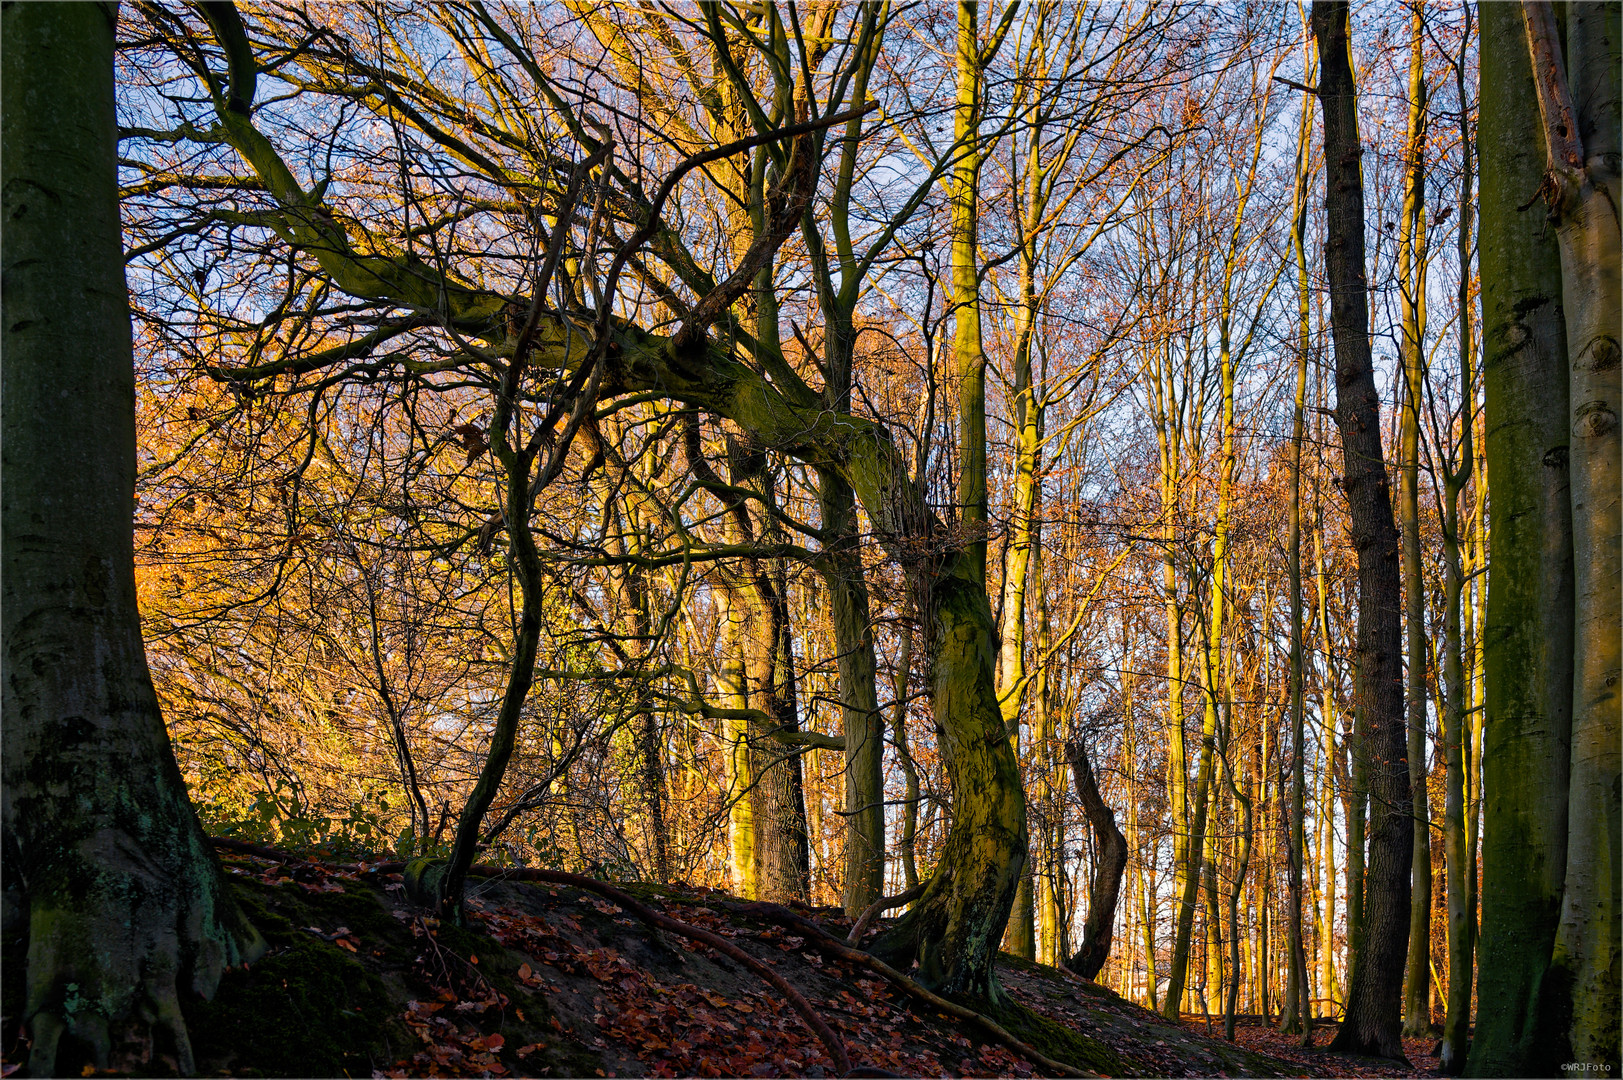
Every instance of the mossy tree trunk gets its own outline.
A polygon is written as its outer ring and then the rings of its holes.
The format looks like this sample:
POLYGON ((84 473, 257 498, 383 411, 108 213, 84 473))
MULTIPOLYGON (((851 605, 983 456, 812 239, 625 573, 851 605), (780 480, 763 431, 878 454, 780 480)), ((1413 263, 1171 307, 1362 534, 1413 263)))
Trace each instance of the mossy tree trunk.
POLYGON ((1525 34, 1518 6, 1487 4, 1480 8, 1480 251, 1486 455, 1493 501, 1489 540, 1492 552, 1482 641, 1484 668, 1482 783, 1483 815, 1478 1020, 1466 1064, 1468 1076, 1553 1075, 1560 1061, 1541 1028, 1537 1005, 1553 948, 1565 875, 1572 673, 1573 587, 1566 360, 1559 254, 1544 215, 1521 209, 1543 181, 1545 155, 1525 34))
POLYGON ((948 182, 952 219, 951 277, 955 322, 954 352, 959 400, 959 526, 935 570, 916 576, 930 649, 938 741, 954 791, 954 818, 933 880, 918 904, 875 944, 874 951, 904 968, 916 959, 920 981, 945 993, 1002 1005, 1005 1000, 995 975, 994 961, 1028 858, 1026 803, 1017 759, 1008 739, 996 683, 997 628, 985 588, 987 496, 985 402, 986 360, 981 341, 977 231, 981 155, 982 69, 989 57, 979 41, 976 3, 961 0, 957 6, 957 95, 954 144, 960 154, 948 182))
POLYGON ((1360 946, 1352 961, 1345 1018, 1331 1048, 1401 1059, 1401 1003, 1408 936, 1409 880, 1413 851, 1412 795, 1407 765, 1401 660, 1401 616, 1398 538, 1382 444, 1378 393, 1374 379, 1369 332, 1361 153, 1347 3, 1315 0, 1311 20, 1320 56, 1319 94, 1325 133, 1327 238, 1325 246, 1337 385, 1335 417, 1340 430, 1352 544, 1358 556, 1357 676, 1355 705, 1372 810, 1360 946))
POLYGON ((25 896, 28 944, 24 1022, 32 1042, 27 1069, 35 1076, 77 1075, 81 1067, 120 1068, 129 1025, 147 1026, 184 1074, 196 1068, 182 1011, 183 994, 212 995, 224 968, 255 957, 263 943, 225 894, 217 863, 194 814, 164 726, 142 646, 134 573, 135 379, 118 210, 113 62, 115 5, 11 4, 3 13, 3 169, 4 257, 3 428, 4 840, 9 875, 25 896))

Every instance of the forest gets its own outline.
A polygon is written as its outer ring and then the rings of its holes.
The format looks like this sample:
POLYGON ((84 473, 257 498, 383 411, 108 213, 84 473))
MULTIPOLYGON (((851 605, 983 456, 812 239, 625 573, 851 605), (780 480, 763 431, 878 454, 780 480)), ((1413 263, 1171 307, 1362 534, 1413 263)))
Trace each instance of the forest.
POLYGON ((945 1075, 1324 1075, 1615 1076, 1623 1066, 1623 374, 1619 364, 1623 5, 1613 2, 1042 0, 735 0, 6 4, 3 16, 3 1075, 945 1075), (624 1002, 733 999, 715 971, 750 988, 710 1058, 624 1002), (294 962, 349 964, 297 1028, 338 1056, 277 1061, 294 962), (1183 1031, 1217 1057, 1153 1058, 1183 1031), (567 1013, 576 976, 599 1004, 567 1013), (960 1030, 993 1050, 945 1052, 960 1030))

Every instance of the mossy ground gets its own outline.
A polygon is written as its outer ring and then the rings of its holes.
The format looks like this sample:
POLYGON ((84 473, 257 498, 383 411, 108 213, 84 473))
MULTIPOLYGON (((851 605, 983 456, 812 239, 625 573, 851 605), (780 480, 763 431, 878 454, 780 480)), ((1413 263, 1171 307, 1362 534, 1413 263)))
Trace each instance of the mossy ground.
POLYGON ((351 952, 323 936, 344 927, 370 951, 388 956, 410 946, 409 936, 369 892, 304 893, 297 883, 273 887, 245 877, 231 881, 232 894, 267 940, 268 952, 253 965, 227 972, 212 1002, 192 999, 186 1013, 201 1071, 255 1076, 364 1076, 406 1054, 412 1041, 380 976, 351 952))

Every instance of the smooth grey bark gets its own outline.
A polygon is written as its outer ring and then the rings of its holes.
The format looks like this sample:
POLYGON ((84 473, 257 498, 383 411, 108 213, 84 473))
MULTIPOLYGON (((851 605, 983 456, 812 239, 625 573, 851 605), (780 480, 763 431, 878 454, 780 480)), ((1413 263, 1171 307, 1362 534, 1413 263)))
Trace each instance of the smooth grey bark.
POLYGON ((1623 167, 1620 163, 1623 120, 1623 21, 1617 3, 1568 4, 1564 40, 1550 3, 1528 3, 1523 10, 1548 157, 1543 192, 1560 251, 1570 413, 1570 488, 1574 566, 1573 705, 1570 734, 1567 855, 1561 912, 1547 988, 1555 993, 1565 1035, 1563 1056, 1601 1073, 1615 1074, 1623 1065, 1623 787, 1623 475, 1623 374, 1620 370, 1619 312, 1623 309, 1623 167))
POLYGON ((3 500, 3 812, 8 888, 19 883, 25 900, 28 944, 24 1021, 32 1041, 28 1069, 35 1076, 76 1075, 82 1065, 118 1068, 128 1025, 149 1025, 160 1051, 173 1054, 181 1073, 196 1070, 180 999, 189 992, 211 997, 225 968, 256 957, 264 944, 225 892, 216 860, 196 819, 164 726, 141 639, 134 570, 135 377, 117 198, 113 54, 115 5, 7 4, 3 16, 3 356, 0 484, 3 500))

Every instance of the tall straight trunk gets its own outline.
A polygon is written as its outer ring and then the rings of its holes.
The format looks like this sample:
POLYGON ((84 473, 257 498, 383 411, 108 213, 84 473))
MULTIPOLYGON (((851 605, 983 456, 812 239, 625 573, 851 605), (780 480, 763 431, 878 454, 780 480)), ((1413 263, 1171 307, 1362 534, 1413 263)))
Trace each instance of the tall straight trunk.
MULTIPOLYGON (((782 748, 776 737, 799 732, 791 627, 782 566, 757 558, 747 558, 736 573, 736 591, 745 613, 741 636, 749 705, 758 718, 748 721, 752 770, 751 798, 755 806, 756 855, 760 898, 776 902, 808 901, 810 884, 809 841, 806 817, 802 763, 799 754, 782 748)), ((776 506, 773 478, 762 448, 746 437, 731 440, 729 455, 732 486, 754 488, 767 508, 776 506)), ((762 515, 760 527, 747 534, 768 543, 784 540, 770 513, 762 515)), ((745 505, 732 508, 741 526, 751 521, 745 505)))
POLYGON ((1398 279, 1404 392, 1399 424, 1400 464, 1398 514, 1401 532, 1406 642, 1407 764, 1414 801, 1413 848, 1409 917, 1409 945, 1404 988, 1404 1037, 1424 1037, 1432 1032, 1429 1002, 1431 887, 1430 828, 1426 791, 1427 698, 1425 604, 1420 532, 1419 485, 1419 439, 1425 365, 1427 250, 1425 213, 1427 88, 1424 76, 1424 21, 1421 7, 1412 8, 1403 202, 1399 222, 1398 279))
POLYGON ((876 684, 877 673, 869 595, 858 544, 856 503, 850 483, 831 469, 818 472, 820 509, 827 542, 823 579, 828 589, 840 694, 845 766, 845 852, 842 899, 847 913, 856 914, 880 896, 883 882, 885 839, 883 795, 883 716, 879 708, 876 684))
POLYGON ((1298 327, 1296 380, 1291 445, 1291 488, 1286 541, 1291 614, 1290 637, 1289 707, 1292 742, 1289 803, 1288 886, 1286 921, 1289 955, 1287 990, 1279 1026, 1282 1034, 1301 1034, 1303 1045, 1311 1045, 1311 997, 1303 939, 1303 867, 1305 856, 1305 798, 1304 617, 1302 595, 1301 534, 1302 459, 1304 440, 1307 367, 1311 344, 1311 310, 1305 246, 1309 168, 1310 108, 1303 100, 1298 143, 1292 242, 1298 285, 1298 327))
POLYGON ((734 894, 750 900, 761 898, 756 837, 756 800, 753 790, 755 774, 747 711, 750 705, 743 649, 746 620, 741 599, 733 589, 721 588, 714 592, 718 623, 717 644, 720 655, 715 686, 723 708, 732 713, 723 720, 724 770, 728 808, 728 836, 734 894))
POLYGON ((1572 1058, 1615 1073, 1621 1068, 1620 1015, 1623 1009, 1623 711, 1623 425, 1623 387, 1618 320, 1623 304, 1623 243, 1619 220, 1623 194, 1619 171, 1623 94, 1619 66, 1623 48, 1623 19, 1616 4, 1572 4, 1569 9, 1564 53, 1554 13, 1549 3, 1525 3, 1523 9, 1547 151, 1545 194, 1560 253, 1570 401, 1570 482, 1574 563, 1573 692, 1566 871, 1550 979, 1558 1010, 1571 1012, 1567 1033, 1572 1058))
MULTIPOLYGON (((642 805, 646 846, 656 882, 665 883, 671 881, 670 837, 665 805, 664 744, 659 712, 655 709, 650 685, 644 680, 639 680, 634 691, 633 716, 637 718, 632 726, 639 792, 642 805)), ((631 624, 632 642, 646 642, 654 639, 648 592, 647 571, 631 565, 618 568, 615 579, 621 606, 631 624)), ((628 499, 624 522, 620 525, 615 545, 617 555, 646 555, 641 517, 637 503, 628 499)), ((622 661, 634 658, 622 655, 622 661)))
POLYGON ((0 178, 5 226, 0 438, 3 547, 3 837, 8 893, 6 935, 18 934, 12 915, 25 918, 27 948, 21 1020, 30 1040, 28 1071, 36 1077, 134 1067, 114 1055, 131 1025, 173 1056, 180 1073, 197 1069, 182 1009, 183 996, 213 994, 224 970, 257 957, 264 943, 235 907, 191 805, 165 729, 143 650, 134 571, 135 376, 118 207, 113 5, 7 5, 3 13, 3 133, 0 138, 0 178), (10 910, 19 889, 24 911, 10 910))
MULTIPOLYGON (((1465 585, 1459 500, 1473 470, 1476 379, 1474 325, 1470 274, 1460 274, 1458 300, 1461 392, 1457 454, 1451 451, 1444 478, 1443 531, 1445 574, 1444 678, 1445 704, 1441 720, 1446 774, 1444 833, 1446 868, 1448 979, 1440 1052, 1442 1072, 1453 1076, 1464 1069, 1468 1042, 1475 945, 1474 906, 1471 885, 1477 873, 1466 826, 1471 760, 1467 733, 1468 691, 1464 661, 1463 608, 1465 585)), ((1470 267, 1472 253, 1474 160, 1471 116, 1463 110, 1459 116, 1462 168, 1460 186, 1457 254, 1459 266, 1470 267)), ((1460 54, 1454 65, 1458 98, 1467 101, 1465 74, 1472 12, 1466 7, 1460 54)), ((1477 476, 1478 492, 1485 490, 1485 477, 1477 476)))
MULTIPOLYGON (((1033 731, 1037 754, 1036 764, 1040 772, 1038 791, 1047 816, 1037 848, 1036 887, 1036 958, 1041 963, 1056 965, 1064 961, 1063 914, 1059 877, 1064 871, 1059 865, 1058 838, 1062 836, 1056 794, 1064 788, 1055 784, 1056 773, 1064 765, 1055 751, 1055 731, 1047 664, 1038 673, 1033 696, 1033 731)), ((1039 606, 1037 646, 1040 655, 1047 653, 1051 639, 1047 600, 1039 585, 1037 602, 1039 606)), ((1034 554, 1040 566, 1041 550, 1034 554)))
POLYGON ((1228 703, 1220 699, 1218 683, 1224 667, 1223 638, 1235 462, 1234 374, 1229 321, 1234 247, 1230 247, 1231 256, 1226 264, 1221 298, 1219 366, 1222 435, 1208 615, 1203 627, 1205 704, 1200 765, 1196 781, 1197 808, 1193 843, 1200 852, 1207 884, 1207 980, 1210 994, 1216 994, 1223 981, 1220 899, 1216 881, 1216 859, 1215 824, 1208 824, 1206 802, 1216 803, 1213 755, 1219 738, 1219 726, 1227 715, 1228 703))
POLYGON ((800 755, 779 746, 772 735, 798 732, 791 670, 786 670, 785 648, 789 631, 773 599, 757 594, 751 598, 750 618, 746 621, 745 670, 750 692, 750 705, 765 717, 750 722, 751 753, 756 765, 752 794, 756 809, 756 855, 760 872, 760 898, 782 903, 809 900, 809 841, 804 802, 803 774, 800 755))
MULTIPOLYGON (((1323 507, 1316 491, 1314 539, 1315 577, 1319 637, 1326 656, 1320 694, 1321 718, 1324 737, 1324 759, 1321 789, 1322 816, 1319 849, 1325 882, 1324 901, 1320 931, 1321 966, 1324 995, 1331 1007, 1343 1003, 1343 984, 1338 984, 1335 965, 1334 930, 1337 888, 1333 838, 1335 783, 1339 769, 1345 790, 1344 801, 1348 808, 1346 834, 1346 960, 1350 963, 1353 954, 1354 933, 1362 907, 1354 908, 1354 897, 1362 897, 1362 810, 1355 820, 1352 808, 1361 805, 1361 792, 1341 764, 1353 756, 1351 740, 1344 738, 1338 748, 1336 736, 1340 720, 1338 697, 1340 676, 1330 633, 1329 598, 1325 549, 1325 525, 1323 507)), ((1316 422, 1315 429, 1322 441, 1322 425, 1316 422)))
MULTIPOLYGON (((844 752, 844 863, 842 873, 842 905, 853 918, 882 894, 885 858, 885 826, 883 786, 884 719, 878 706, 877 675, 870 596, 862 560, 855 495, 850 482, 836 467, 819 467, 816 472, 823 547, 822 574, 827 587, 839 685, 844 752)), ((807 234, 823 318, 823 406, 841 413, 851 410, 856 332, 854 316, 862 295, 863 278, 850 242, 850 200, 854 158, 861 140, 862 120, 859 116, 845 124, 834 184, 828 195, 829 224, 835 237, 840 280, 836 282, 816 229, 807 234)), ((855 66, 850 100, 863 101, 880 39, 870 31, 878 9, 865 9, 869 26, 862 32, 867 51, 855 66)), ((780 332, 775 326, 756 335, 776 350, 780 332)), ((787 384, 795 379, 780 355, 775 357, 787 384)), ((769 284, 762 297, 775 297, 769 284)))
POLYGON ((1154 918, 1151 898, 1146 886, 1143 851, 1139 829, 1139 782, 1136 719, 1134 704, 1135 679, 1132 659, 1132 641, 1128 612, 1122 612, 1123 646, 1122 672, 1124 739, 1123 753, 1128 789, 1127 798, 1127 844, 1133 866, 1135 894, 1139 905, 1138 917, 1142 928, 1146 973, 1146 1007, 1153 1011, 1158 1010, 1154 918))
MULTIPOLYGON (((1063 963, 1068 953, 1068 930, 1063 859, 1064 824, 1058 810, 1059 794, 1064 791, 1064 772, 1066 765, 1062 754, 1054 752, 1057 745, 1050 664, 1043 664, 1037 672, 1033 698, 1035 728, 1044 734, 1040 758, 1044 771, 1041 794, 1052 818, 1045 827, 1038 902, 1040 938, 1044 963, 1055 965, 1063 963)), ((1042 584, 1043 558, 1040 546, 1032 552, 1038 581, 1035 591, 1038 599, 1037 655, 1047 656, 1052 646, 1050 609, 1045 588, 1042 584)))
POLYGON ((1409 878, 1413 852, 1413 804, 1407 768, 1401 661, 1401 616, 1397 534, 1382 444, 1378 393, 1374 379, 1369 335, 1361 161, 1347 4, 1341 0, 1314 0, 1311 18, 1320 56, 1319 98, 1324 117, 1328 232, 1325 246, 1336 362, 1336 422, 1340 429, 1352 544, 1358 555, 1357 713, 1367 735, 1365 746, 1372 814, 1361 943, 1350 975, 1346 1015, 1332 1049, 1402 1059, 1401 1003, 1409 918, 1409 878))
POLYGON ((1568 394, 1560 262, 1555 237, 1540 214, 1519 209, 1539 189, 1546 168, 1543 140, 1521 12, 1514 4, 1480 6, 1480 261, 1486 458, 1492 482, 1491 552, 1483 634, 1482 869, 1477 1024, 1465 1069, 1470 1076, 1553 1075, 1564 1060, 1541 1025, 1538 1005, 1554 946, 1567 859, 1570 724, 1573 706, 1573 557, 1569 470, 1568 394))
POLYGON ((1235 780, 1227 746, 1223 755, 1224 775, 1236 808, 1239 826, 1233 874, 1228 897, 1229 977, 1224 1007, 1225 1039, 1234 1042, 1240 980, 1240 903, 1249 866, 1253 841, 1253 799, 1235 780))
POLYGON ((1188 794, 1188 772, 1183 695, 1184 691, 1182 611, 1176 563, 1180 446, 1170 409, 1162 408, 1158 435, 1160 444, 1163 565, 1162 581, 1167 631, 1167 680, 1168 788, 1174 840, 1174 941, 1170 961, 1168 990, 1162 1007, 1168 1017, 1176 1020, 1182 1005, 1186 976, 1188 943, 1193 917, 1193 898, 1184 904, 1190 878, 1191 810, 1188 794))
POLYGON ((982 63, 977 22, 978 4, 970 0, 957 3, 957 85, 954 112, 954 163, 946 185, 950 210, 950 284, 954 331, 953 344, 954 376, 957 389, 960 469, 957 487, 958 526, 963 533, 964 568, 984 584, 986 561, 987 493, 985 392, 986 370, 979 299, 980 271, 978 244, 979 179, 984 151, 979 134, 982 111, 982 63))
POLYGON ((1331 1012, 1341 1003, 1341 990, 1336 974, 1335 919, 1337 899, 1335 850, 1333 841, 1335 828, 1334 760, 1337 754, 1334 725, 1327 719, 1324 725, 1325 736, 1324 759, 1320 788, 1320 808, 1317 832, 1317 861, 1323 881, 1319 922, 1317 926, 1318 970, 1322 999, 1331 1012))
MULTIPOLYGON (((1019 249, 1019 299, 1015 314, 1013 371, 1014 485, 1003 588, 1000 654, 998 666, 998 693, 1006 726, 1018 754, 1021 712, 1027 681, 1025 658, 1026 619, 1033 576, 1031 570, 1034 549, 1041 543, 1037 511, 1040 483, 1042 435, 1042 415, 1033 374, 1032 356, 1039 312, 1036 278, 1037 239, 1043 210, 1041 172, 1042 124, 1034 123, 1028 137, 1024 161, 1023 224, 1019 249)), ((1028 872, 1021 884, 1011 916, 1007 945, 1012 954, 1028 959, 1036 958, 1032 875, 1028 872)))

